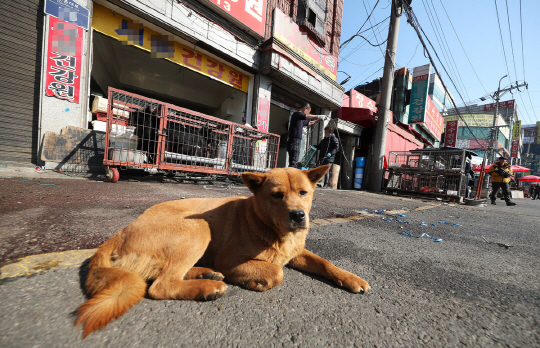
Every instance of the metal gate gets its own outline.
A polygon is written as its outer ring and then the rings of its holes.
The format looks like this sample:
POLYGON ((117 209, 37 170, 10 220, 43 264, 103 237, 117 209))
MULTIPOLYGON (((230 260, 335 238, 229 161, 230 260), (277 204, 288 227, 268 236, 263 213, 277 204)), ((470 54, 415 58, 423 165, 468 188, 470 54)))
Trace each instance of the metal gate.
POLYGON ((248 126, 235 123, 117 89, 109 88, 108 99, 107 127, 104 163, 106 167, 108 181, 118 181, 119 174, 118 169, 123 167, 142 168, 170 171, 179 171, 231 175, 238 175, 245 171, 264 172, 276 167, 280 136, 261 131, 248 126))
POLYGON ((0 86, 2 93, 0 100, 0 159, 35 163, 37 155, 40 87, 42 55, 43 9, 43 1, 37 0, 13 0, 11 1, 0 1, 0 11, 2 15, 2 23, 0 27, 0 34, 2 38, 2 45, 0 45, 0 69, 1 73, 0 86))

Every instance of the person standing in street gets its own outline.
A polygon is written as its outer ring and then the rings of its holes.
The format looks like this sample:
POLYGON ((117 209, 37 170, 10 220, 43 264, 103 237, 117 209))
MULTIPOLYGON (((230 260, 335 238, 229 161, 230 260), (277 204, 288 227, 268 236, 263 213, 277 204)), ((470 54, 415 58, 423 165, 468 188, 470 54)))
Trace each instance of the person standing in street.
POLYGON ((496 199, 499 188, 502 188, 503 196, 507 206, 512 206, 517 204, 512 202, 510 198, 510 192, 509 187, 510 177, 514 174, 510 164, 507 163, 505 157, 499 157, 498 161, 492 164, 488 171, 491 176, 492 184, 491 200, 491 204, 496 205, 496 199))
POLYGON ((533 200, 540 199, 540 183, 538 184, 535 185, 537 186, 532 187, 531 191, 532 197, 533 200))
POLYGON ((330 169, 325 174, 323 183, 323 188, 327 188, 331 169, 334 162, 336 153, 339 151, 339 142, 336 136, 334 135, 332 125, 327 125, 324 129, 324 137, 319 144, 315 146, 319 151, 319 165, 324 165, 328 164, 331 165, 330 169))
POLYGON ((323 120, 327 117, 323 115, 310 115, 311 107, 309 103, 305 103, 300 109, 292 114, 289 125, 287 145, 287 151, 289 155, 289 167, 297 167, 300 151, 303 128, 305 126, 312 126, 321 120, 323 120))

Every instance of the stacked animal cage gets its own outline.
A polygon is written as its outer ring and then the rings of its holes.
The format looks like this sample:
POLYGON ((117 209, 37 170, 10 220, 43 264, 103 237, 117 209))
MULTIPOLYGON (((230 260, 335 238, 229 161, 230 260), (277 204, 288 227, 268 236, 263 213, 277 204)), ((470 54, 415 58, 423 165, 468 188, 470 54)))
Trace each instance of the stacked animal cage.
POLYGON ((453 150, 426 149, 408 151, 390 152, 388 160, 386 191, 391 192, 412 195, 419 195, 453 199, 460 201, 465 197, 467 181, 466 172, 466 158, 467 154, 465 150, 453 150))
POLYGON ((170 173, 181 172, 188 172, 227 175, 240 175, 243 171, 264 172, 276 167, 280 136, 261 131, 248 126, 235 123, 117 89, 109 88, 106 140, 104 160, 108 181, 115 182, 119 179, 120 169, 139 168, 151 171, 162 171, 170 173))

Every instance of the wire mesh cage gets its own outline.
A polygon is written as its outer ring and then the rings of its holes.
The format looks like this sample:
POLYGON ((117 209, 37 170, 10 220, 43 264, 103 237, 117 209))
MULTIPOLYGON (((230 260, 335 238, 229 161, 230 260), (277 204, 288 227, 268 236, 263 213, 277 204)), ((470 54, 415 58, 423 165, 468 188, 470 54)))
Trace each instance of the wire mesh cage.
POLYGON ((465 166, 466 150, 445 151, 437 151, 414 150, 410 151, 389 152, 388 168, 395 170, 405 170, 409 169, 418 170, 429 170, 455 172, 465 172, 465 166))
POLYGON ((159 101, 116 89, 109 88, 106 142, 104 165, 108 167, 151 168, 158 170, 193 172, 232 175, 238 175, 245 171, 264 172, 276 167, 280 136, 258 130, 246 125, 238 124, 159 101))

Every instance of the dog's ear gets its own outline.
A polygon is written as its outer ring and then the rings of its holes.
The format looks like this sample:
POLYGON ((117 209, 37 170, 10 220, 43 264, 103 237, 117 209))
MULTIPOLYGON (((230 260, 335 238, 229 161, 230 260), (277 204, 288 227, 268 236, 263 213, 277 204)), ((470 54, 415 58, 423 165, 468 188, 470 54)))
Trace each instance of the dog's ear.
POLYGON ((242 174, 242 180, 247 187, 248 187, 250 191, 254 193, 259 189, 261 188, 267 177, 267 175, 266 174, 262 174, 249 172, 246 172, 242 174))
POLYGON ((314 186, 318 183, 321 178, 325 175, 327 171, 330 167, 330 165, 324 165, 319 167, 306 171, 305 172, 308 178, 314 186))

